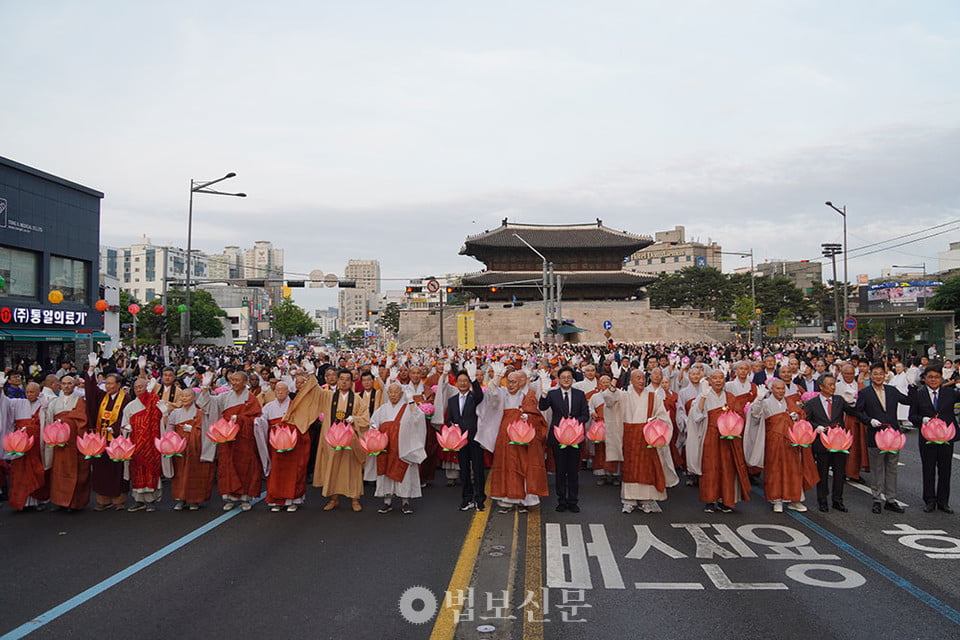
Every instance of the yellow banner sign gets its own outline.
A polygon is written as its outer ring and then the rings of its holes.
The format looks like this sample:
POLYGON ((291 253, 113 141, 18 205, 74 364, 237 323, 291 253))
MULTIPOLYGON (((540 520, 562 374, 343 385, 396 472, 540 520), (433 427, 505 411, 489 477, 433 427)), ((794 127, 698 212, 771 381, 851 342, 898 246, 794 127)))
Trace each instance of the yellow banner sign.
POLYGON ((457 335, 458 349, 474 349, 475 345, 474 312, 457 312, 457 335))

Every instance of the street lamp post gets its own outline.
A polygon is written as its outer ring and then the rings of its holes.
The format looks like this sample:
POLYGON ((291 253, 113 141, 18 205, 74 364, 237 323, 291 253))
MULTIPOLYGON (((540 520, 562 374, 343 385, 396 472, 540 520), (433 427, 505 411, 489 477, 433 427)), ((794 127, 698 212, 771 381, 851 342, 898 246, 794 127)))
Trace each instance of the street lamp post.
POLYGON ((844 318, 849 317, 849 303, 847 287, 848 285, 848 255, 847 232, 847 216, 845 204, 842 208, 837 208, 830 200, 824 203, 841 215, 843 220, 843 269, 844 273, 843 292, 843 314, 844 318))
POLYGON ((550 294, 548 284, 548 262, 545 256, 542 254, 518 234, 513 232, 513 236, 518 239, 538 256, 542 259, 542 284, 543 306, 543 330, 541 336, 542 342, 546 343, 549 324, 548 323, 548 314, 549 298, 550 294))
POLYGON ((827 257, 831 257, 833 271, 834 291, 835 323, 835 332, 836 340, 839 344, 841 338, 840 325, 841 327, 840 314, 840 307, 838 293, 836 263, 836 255, 841 252, 841 245, 834 243, 824 243, 822 246, 822 254, 827 257))
POLYGON ((720 252, 724 254, 741 256, 750 258, 751 292, 751 298, 753 313, 754 317, 750 324, 750 331, 749 340, 754 346, 758 342, 754 338, 758 335, 763 335, 758 324, 754 331, 754 322, 759 320, 758 315, 756 311, 757 307, 755 287, 755 277, 754 250, 751 248, 749 252, 720 252))
POLYGON ((184 350, 189 346, 190 340, 191 303, 192 237, 192 219, 193 193, 200 193, 239 197, 246 198, 246 193, 230 193, 207 189, 212 185, 236 176, 236 172, 231 172, 222 177, 211 181, 199 181, 191 179, 188 215, 188 237, 187 244, 185 294, 185 309, 181 324, 181 340, 184 350))

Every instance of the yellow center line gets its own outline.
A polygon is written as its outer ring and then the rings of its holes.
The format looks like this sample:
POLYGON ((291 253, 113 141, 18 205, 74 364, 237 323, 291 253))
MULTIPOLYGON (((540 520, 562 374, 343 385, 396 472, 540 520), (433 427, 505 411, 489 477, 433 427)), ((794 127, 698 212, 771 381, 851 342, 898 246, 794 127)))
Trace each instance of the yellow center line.
POLYGON ((528 594, 533 594, 529 607, 529 611, 526 607, 521 613, 524 617, 523 628, 523 640, 543 640, 544 632, 542 619, 544 615, 541 589, 543 585, 541 523, 540 511, 542 507, 533 509, 528 512, 525 551, 525 599, 528 594))
MULTIPOLYGON (((467 533, 449 583, 445 593, 454 596, 454 600, 447 605, 446 594, 441 594, 441 605, 429 640, 453 640, 457 625, 457 617, 462 608, 461 602, 466 596, 466 592, 470 584, 488 519, 489 509, 474 512, 472 521, 467 533)), ((490 484, 490 476, 488 475, 484 492, 489 496, 490 484)))
MULTIPOLYGON (((519 512, 515 509, 513 512, 513 525, 512 540, 506 587, 506 596, 505 600, 508 608, 512 608, 512 604, 517 568, 517 556, 519 537, 519 512)), ((508 618, 505 625, 509 635, 509 630, 512 625, 512 621, 508 618)))

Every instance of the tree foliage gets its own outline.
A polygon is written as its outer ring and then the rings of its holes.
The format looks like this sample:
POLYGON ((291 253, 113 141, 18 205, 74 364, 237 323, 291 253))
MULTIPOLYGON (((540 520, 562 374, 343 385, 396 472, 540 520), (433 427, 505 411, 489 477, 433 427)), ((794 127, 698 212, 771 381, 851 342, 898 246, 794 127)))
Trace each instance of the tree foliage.
MULTIPOLYGON (((690 307, 714 311, 718 317, 724 317, 736 312, 739 320, 746 306, 743 300, 753 301, 750 274, 724 274, 715 268, 690 266, 672 274, 661 274, 657 281, 648 286, 648 290, 652 307, 690 307)), ((817 312, 810 300, 804 297, 804 293, 788 278, 779 276, 755 276, 753 284, 756 295, 756 305, 766 319, 776 318, 782 311, 794 318, 808 319, 817 312)))
POLYGON ((286 339, 299 336, 304 337, 316 329, 317 325, 307 312, 296 304, 289 298, 285 298, 279 306, 272 307, 273 320, 271 322, 271 327, 286 339))
POLYGON ((960 317, 960 276, 955 276, 945 280, 936 290, 934 296, 927 301, 926 308, 931 310, 952 311, 960 317))
POLYGON ((399 332, 400 316, 400 307, 395 301, 387 304, 385 308, 381 310, 377 321, 380 326, 394 333, 399 332))
MULTIPOLYGON (((193 338, 218 338, 223 336, 223 325, 219 318, 228 317, 226 313, 217 303, 211 294, 204 290, 193 290, 190 304, 191 316, 190 327, 193 338)), ((137 301, 125 292, 120 291, 120 320, 122 324, 133 324, 133 316, 127 311, 130 303, 135 302, 142 308, 137 315, 137 332, 138 340, 148 342, 159 342, 162 317, 154 312, 155 307, 162 303, 159 297, 149 301, 137 301)), ((175 342, 179 340, 182 313, 178 311, 178 307, 185 303, 185 291, 173 289, 167 292, 166 316, 168 341, 175 342)))

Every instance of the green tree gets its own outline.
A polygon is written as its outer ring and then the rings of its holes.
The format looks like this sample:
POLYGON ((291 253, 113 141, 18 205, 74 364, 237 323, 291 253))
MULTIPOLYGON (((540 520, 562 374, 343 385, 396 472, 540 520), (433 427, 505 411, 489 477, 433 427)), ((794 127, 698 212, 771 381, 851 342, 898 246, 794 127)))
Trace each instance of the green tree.
POLYGON ((734 321, 737 326, 742 329, 748 329, 755 315, 753 302, 751 297, 742 295, 736 297, 730 313, 735 316, 734 321))
POLYGON ((272 307, 273 320, 271 322, 271 327, 287 339, 298 336, 306 336, 318 326, 307 312, 297 305, 289 298, 285 298, 279 306, 272 307))
POLYGON ((926 308, 932 310, 953 311, 956 316, 960 316, 960 276, 954 276, 944 281, 936 290, 934 296, 927 301, 926 308))
POLYGON ((400 306, 396 303, 392 302, 387 304, 385 308, 381 311, 377 322, 382 327, 395 333, 399 332, 400 316, 400 306))
MULTIPOLYGON (((227 317, 227 313, 218 305, 210 292, 198 289, 192 291, 190 303, 191 316, 190 320, 191 338, 218 338, 223 336, 223 324, 220 319, 227 317)), ((138 339, 153 342, 159 341, 162 317, 154 312, 155 306, 162 303, 159 297, 141 305, 142 309, 138 315, 138 339)), ((168 343, 179 342, 182 313, 178 310, 179 306, 185 304, 185 291, 174 289, 167 292, 166 314, 168 343)))
POLYGON ((340 331, 334 330, 327 335, 327 341, 335 346, 339 346, 342 339, 342 335, 340 331))
POLYGON ((728 278, 715 267, 696 267, 690 266, 672 274, 660 274, 659 278, 648 286, 647 291, 652 306, 661 308, 690 306, 695 308, 713 310, 719 315, 728 315, 733 302, 727 291, 728 278))

